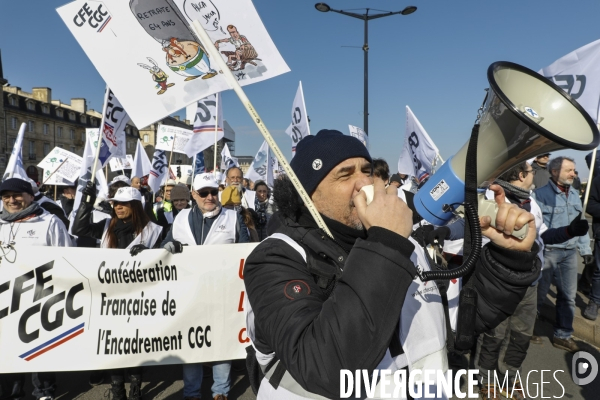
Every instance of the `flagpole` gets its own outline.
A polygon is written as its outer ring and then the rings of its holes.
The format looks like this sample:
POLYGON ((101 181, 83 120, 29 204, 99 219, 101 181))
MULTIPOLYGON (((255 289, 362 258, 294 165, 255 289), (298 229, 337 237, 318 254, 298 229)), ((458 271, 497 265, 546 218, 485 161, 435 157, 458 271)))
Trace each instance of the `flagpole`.
MULTIPOLYGON (((94 184, 96 174, 98 161, 101 147, 102 147, 103 132, 104 122, 105 124, 106 106, 110 90, 107 85, 105 92, 103 110, 102 118, 100 122, 100 126, 98 130, 98 134, 96 151, 95 155, 94 162, 91 173, 91 177, 90 181, 94 184)), ((86 202, 90 201, 90 197, 89 194, 86 198, 86 202)), ((106 179, 108 182, 108 171, 106 171, 106 179)))
POLYGON ((194 155, 193 159, 192 170, 192 186, 193 184, 195 174, 196 160, 197 155, 198 154, 194 155))
POLYGON ((213 42, 202 26, 198 21, 193 21, 192 25, 200 40, 211 57, 211 62, 216 62, 228 84, 236 93, 268 144, 301 197, 304 203, 320 228, 333 238, 333 236, 316 208, 310 197, 304 188, 275 141, 250 101, 227 65, 215 47, 213 42))
POLYGON ((172 146, 169 159, 168 168, 167 181, 170 177, 170 169, 172 158, 173 153, 174 145, 176 138, 176 133, 174 133, 173 139, 172 146))
POLYGON ((55 186, 54 191, 54 201, 56 201, 57 197, 57 185, 53 185, 55 186))
POLYGON ((217 141, 218 134, 219 112, 219 105, 220 97, 221 97, 219 93, 217 93, 216 98, 216 116, 215 129, 214 136, 215 140, 214 151, 214 164, 213 173, 216 178, 217 151, 218 143, 217 145, 218 139, 217 141))
POLYGON ((587 207, 589 198, 589 194, 591 189, 593 176, 593 172, 595 165, 596 158, 597 148, 595 148, 592 153, 592 159, 590 163, 590 170, 588 180, 586 187, 584 198, 583 208, 584 214, 586 211, 587 207))

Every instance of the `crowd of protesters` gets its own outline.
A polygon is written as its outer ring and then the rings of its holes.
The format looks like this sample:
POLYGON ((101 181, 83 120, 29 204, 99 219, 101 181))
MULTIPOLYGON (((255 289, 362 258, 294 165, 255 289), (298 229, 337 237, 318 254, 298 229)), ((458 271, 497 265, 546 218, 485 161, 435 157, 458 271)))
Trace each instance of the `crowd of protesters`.
MULTIPOLYGON (((418 215, 412 201, 421 183, 399 173, 392 174, 385 160, 372 158, 362 143, 337 131, 324 130, 299 142, 291 166, 333 235, 333 241, 322 232, 284 173, 271 186, 265 181, 250 182, 238 166, 224 171, 224 182, 219 182, 213 173, 202 173, 185 179, 168 179, 155 194, 137 177, 118 176, 110 182, 108 193, 98 193, 95 185, 65 186, 57 202, 43 195, 34 183, 17 178, 6 179, 0 186, 3 208, 0 214, 0 237, 2 242, 41 246, 128 249, 132 256, 148 249, 162 248, 174 254, 183 252, 184 246, 262 242, 248 258, 244 275, 250 306, 248 328, 256 370, 248 372, 253 386, 264 399, 337 398, 340 369, 378 369, 391 359, 398 370, 407 366, 405 353, 421 354, 425 349, 399 331, 427 332, 437 340, 427 341, 428 351, 422 362, 436 363, 454 356, 446 341, 452 335, 443 319, 449 317, 441 301, 424 300, 415 307, 409 300, 411 284, 418 282, 414 259, 431 261, 422 248, 434 249, 447 269, 461 264, 464 221, 460 219, 447 226, 431 226, 418 215), (374 201, 368 205, 360 192, 362 186, 375 184, 374 201), (83 191, 78 209, 73 208, 77 190, 83 191), (40 234, 33 238, 25 234, 33 225, 40 234), (409 323, 402 316, 411 314, 409 323)), ((480 370, 480 397, 524 399, 524 390, 509 393, 488 380, 503 355, 510 388, 522 388, 518 375, 530 345, 543 342, 534 332, 535 322, 552 282, 556 285, 556 320, 551 344, 574 354, 580 348, 572 336, 578 278, 578 254, 591 269, 588 281, 578 284, 591 295, 583 317, 596 320, 600 303, 600 257, 593 257, 585 211, 593 217, 594 238, 600 227, 600 176, 593 181, 587 210, 583 210, 575 162, 572 158, 542 154, 531 163, 523 162, 500 175, 488 191, 488 198, 498 199, 500 222, 505 211, 518 215, 510 228, 530 224, 532 232, 521 241, 492 233, 483 219, 485 245, 476 270, 513 264, 530 267, 522 285, 502 293, 478 288, 486 302, 503 302, 504 318, 482 309, 473 328, 479 338, 470 350, 472 364, 480 370)), ((90 385, 99 385, 109 378, 111 399, 142 399, 142 367, 90 372, 90 385), (130 380, 129 394, 125 390, 125 381, 130 380)), ((212 399, 227 400, 231 386, 231 360, 212 363, 212 399)), ((183 399, 199 399, 203 375, 203 364, 183 364, 183 399)), ((23 399, 24 374, 0 375, 0 399, 23 399)), ((35 398, 53 399, 56 391, 55 372, 32 373, 35 398)), ((436 281, 442 295, 450 284, 436 281)))

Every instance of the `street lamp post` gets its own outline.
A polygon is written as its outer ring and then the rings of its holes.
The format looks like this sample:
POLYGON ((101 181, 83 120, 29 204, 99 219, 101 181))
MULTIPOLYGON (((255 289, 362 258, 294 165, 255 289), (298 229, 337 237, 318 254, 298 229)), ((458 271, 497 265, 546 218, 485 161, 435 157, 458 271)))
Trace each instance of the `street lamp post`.
POLYGON ((412 14, 417 10, 417 6, 409 6, 400 11, 392 12, 384 12, 377 14, 373 14, 369 15, 369 8, 366 8, 366 12, 362 14, 340 10, 333 9, 325 3, 316 3, 315 8, 321 12, 328 12, 330 11, 356 18, 360 19, 364 21, 364 44, 362 48, 364 52, 364 124, 363 129, 368 136, 368 126, 368 49, 369 51, 368 42, 368 21, 374 19, 380 18, 397 14, 406 15, 412 14))

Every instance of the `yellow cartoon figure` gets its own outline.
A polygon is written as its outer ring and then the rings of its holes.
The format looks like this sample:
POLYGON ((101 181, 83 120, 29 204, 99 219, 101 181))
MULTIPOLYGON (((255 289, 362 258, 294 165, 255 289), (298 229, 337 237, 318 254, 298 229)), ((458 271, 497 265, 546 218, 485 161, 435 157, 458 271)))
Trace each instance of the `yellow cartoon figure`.
POLYGON ((152 66, 146 64, 138 63, 139 66, 145 69, 149 70, 150 74, 152 75, 152 79, 157 83, 156 88, 161 88, 156 94, 160 95, 166 92, 168 88, 175 85, 174 83, 167 83, 168 76, 163 70, 159 68, 157 64, 151 57, 146 58, 154 65, 152 66))

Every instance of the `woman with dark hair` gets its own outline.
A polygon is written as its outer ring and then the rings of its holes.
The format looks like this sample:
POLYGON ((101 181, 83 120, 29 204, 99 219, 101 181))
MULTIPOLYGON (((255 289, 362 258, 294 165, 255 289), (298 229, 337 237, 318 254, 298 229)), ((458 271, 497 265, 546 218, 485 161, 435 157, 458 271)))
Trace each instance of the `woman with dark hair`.
MULTIPOLYGON (((141 193, 136 189, 128 186, 119 188, 114 195, 107 200, 112 202, 111 217, 93 224, 90 218, 96 196, 96 191, 94 185, 88 184, 84 190, 81 204, 76 214, 72 229, 73 235, 89 237, 101 240, 100 248, 129 249, 132 257, 147 248, 159 247, 161 237, 162 227, 150 221, 142 206, 141 199, 141 193)), ((113 399, 126 399, 124 381, 124 370, 111 370, 111 388, 113 399)), ((129 393, 129 400, 135 400, 141 399, 141 367, 127 369, 131 383, 129 393)))

